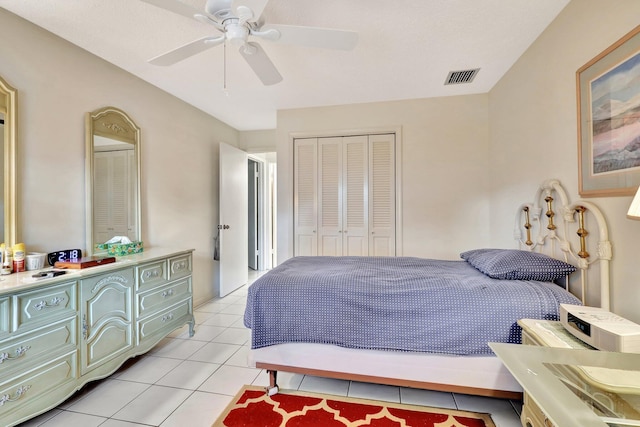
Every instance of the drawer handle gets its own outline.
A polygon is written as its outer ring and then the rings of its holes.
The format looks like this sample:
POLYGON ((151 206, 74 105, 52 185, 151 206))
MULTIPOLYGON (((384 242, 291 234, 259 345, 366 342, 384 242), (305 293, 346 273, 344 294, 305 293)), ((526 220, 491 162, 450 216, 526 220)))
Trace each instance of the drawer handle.
POLYGON ((148 270, 144 272, 143 277, 145 279, 155 278, 159 277, 161 273, 160 270, 156 269, 157 270, 148 270))
POLYGON ((14 360, 23 357, 26 353, 31 347, 32 346, 19 346, 15 351, 15 356, 11 356, 6 352, 0 353, 0 364, 1 364, 6 360, 14 360))
POLYGON ((187 270, 188 266, 188 264, 186 260, 182 260, 184 261, 176 262, 174 263, 172 268, 174 273, 179 272, 186 270, 187 270))
POLYGON ((10 402, 14 402, 18 400, 23 396, 25 395, 27 391, 31 388, 31 385, 24 385, 26 386, 21 386, 16 389, 15 396, 16 397, 12 397, 8 394, 6 394, 2 396, 0 396, 0 406, 3 406, 5 403, 10 402))
POLYGON ((164 315, 161 320, 163 322, 165 322, 173 320, 173 313, 169 313, 165 315, 164 315))
POLYGON ((160 295, 164 298, 166 298, 172 296, 174 294, 174 290, 172 289, 168 289, 170 290, 166 290, 160 295))
POLYGON ((66 299, 62 297, 53 297, 49 302, 45 301, 44 300, 39 302, 34 305, 34 308, 39 311, 45 308, 50 308, 57 307, 66 299))

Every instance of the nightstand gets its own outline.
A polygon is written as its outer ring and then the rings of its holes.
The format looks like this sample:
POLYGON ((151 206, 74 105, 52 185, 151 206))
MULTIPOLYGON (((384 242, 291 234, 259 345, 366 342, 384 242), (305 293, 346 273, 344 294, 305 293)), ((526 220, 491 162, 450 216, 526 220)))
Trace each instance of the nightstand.
POLYGON ((621 353, 581 349, 499 343, 488 343, 491 348, 521 385, 536 407, 542 409, 539 417, 534 414, 523 415, 522 422, 524 426, 585 427, 640 426, 640 353, 621 353))
MULTIPOLYGON (((582 349, 593 349, 592 347, 579 340, 567 331, 559 321, 552 321, 533 319, 520 319, 517 324, 522 327, 522 344, 546 347, 582 349)), ((525 391, 523 395, 523 407, 521 417, 522 425, 526 427, 555 427, 527 392, 525 391)))
POLYGON ((533 319, 520 319, 517 324, 522 328, 522 344, 527 345, 535 345, 549 347, 569 348, 580 349, 595 349, 569 333, 559 321, 552 321, 533 319))

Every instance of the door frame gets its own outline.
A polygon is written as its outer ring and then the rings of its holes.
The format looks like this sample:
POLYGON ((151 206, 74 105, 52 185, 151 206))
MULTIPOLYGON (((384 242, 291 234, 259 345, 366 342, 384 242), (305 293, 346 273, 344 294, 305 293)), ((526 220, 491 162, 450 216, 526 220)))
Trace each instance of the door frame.
POLYGON ((272 206, 269 188, 271 179, 275 180, 275 174, 272 178, 269 167, 276 162, 271 162, 260 156, 261 153, 248 153, 248 159, 257 163, 258 167, 258 204, 257 208, 258 212, 258 249, 259 253, 258 262, 258 271, 262 271, 270 269, 274 267, 273 258, 274 260, 275 242, 272 230, 272 217, 275 213, 276 205, 272 206))

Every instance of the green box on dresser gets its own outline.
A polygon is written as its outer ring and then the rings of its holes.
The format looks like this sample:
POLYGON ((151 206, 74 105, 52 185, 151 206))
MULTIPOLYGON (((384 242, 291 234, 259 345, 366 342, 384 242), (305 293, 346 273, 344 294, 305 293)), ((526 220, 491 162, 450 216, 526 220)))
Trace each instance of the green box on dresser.
POLYGON ((79 270, 70 270, 67 274, 49 279, 33 279, 30 272, 12 274, 0 283, 0 425, 9 427, 27 420, 58 405, 89 381, 106 377, 115 371, 129 358, 147 352, 174 330, 186 324, 190 325, 190 336, 194 331, 192 280, 192 250, 169 250, 153 248, 142 253, 119 258, 116 263, 79 270))

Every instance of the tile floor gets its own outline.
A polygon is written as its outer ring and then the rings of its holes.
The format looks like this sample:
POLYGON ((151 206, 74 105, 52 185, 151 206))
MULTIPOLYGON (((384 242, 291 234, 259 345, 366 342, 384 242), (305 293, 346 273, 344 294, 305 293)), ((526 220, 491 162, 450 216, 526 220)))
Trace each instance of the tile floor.
MULTIPOLYGON (((24 427, 42 426, 47 427, 134 427, 138 426, 183 427, 210 427, 243 384, 268 385, 268 376, 264 371, 247 367, 246 360, 250 331, 243 326, 242 319, 247 291, 245 287, 221 299, 215 299, 195 309, 196 335, 189 339, 187 327, 174 332, 150 352, 127 362, 122 368, 106 379, 90 383, 68 400, 54 409, 20 425, 24 427)), ((521 403, 505 400, 338 380, 284 373, 280 373, 277 380, 281 388, 304 390, 331 394, 439 407, 453 408, 490 413, 497 427, 520 427, 519 414, 521 403)))

